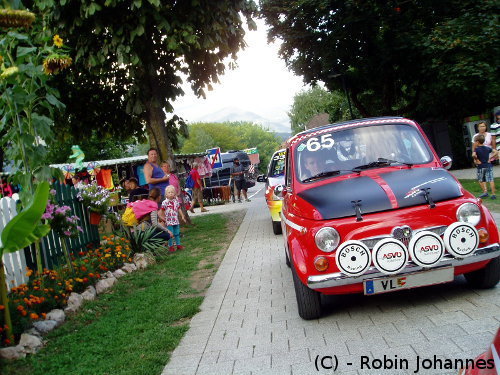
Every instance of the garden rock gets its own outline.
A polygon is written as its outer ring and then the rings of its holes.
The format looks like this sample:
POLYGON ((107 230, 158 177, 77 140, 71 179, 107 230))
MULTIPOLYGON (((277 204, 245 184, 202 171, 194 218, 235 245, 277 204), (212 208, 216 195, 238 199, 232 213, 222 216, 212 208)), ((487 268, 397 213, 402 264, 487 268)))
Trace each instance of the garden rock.
POLYGON ((57 322, 53 320, 44 320, 46 321, 42 321, 34 322, 33 325, 40 333, 45 334, 53 330, 57 326, 57 322))
POLYGON ((130 273, 136 270, 138 268, 132 263, 124 263, 124 267, 123 265, 122 270, 128 273, 130 273))
POLYGON ((108 271, 103 275, 105 279, 106 278, 112 278, 114 277, 113 273, 112 273, 109 271, 108 271))
POLYGON ((73 313, 77 311, 81 306, 83 302, 83 298, 80 294, 73 292, 68 299, 67 306, 64 310, 65 312, 69 313, 73 313))
POLYGON ((42 335, 39 331, 34 328, 31 328, 27 330, 26 329, 25 333, 31 335, 37 336, 41 338, 42 336, 42 335))
POLYGON ((59 309, 55 309, 51 311, 46 315, 46 320, 55 320, 58 326, 62 324, 65 320, 65 314, 63 310, 59 309))
POLYGON ((144 269, 151 265, 156 263, 156 261, 152 255, 151 254, 143 253, 136 253, 134 256, 133 260, 138 269, 144 269))
POLYGON ((20 339, 19 346, 21 346, 24 348, 24 352, 29 354, 33 354, 37 352, 43 345, 43 343, 40 337, 33 335, 28 334, 26 333, 22 333, 20 339))
POLYGON ((120 269, 118 269, 114 271, 113 274, 115 278, 119 278, 125 275, 126 275, 126 273, 120 269))
POLYGON ((88 286, 85 291, 81 294, 83 299, 86 300, 90 301, 95 299, 97 294, 96 289, 92 286, 88 286))
POLYGON ((0 349, 0 358, 6 359, 9 360, 15 360, 21 358, 25 358, 26 354, 24 350, 24 346, 18 345, 14 347, 8 347, 0 349))
POLYGON ((114 277, 110 277, 112 278, 107 278, 99 281, 96 285, 96 290, 97 294, 101 294, 102 293, 108 289, 115 283, 117 279, 114 277))

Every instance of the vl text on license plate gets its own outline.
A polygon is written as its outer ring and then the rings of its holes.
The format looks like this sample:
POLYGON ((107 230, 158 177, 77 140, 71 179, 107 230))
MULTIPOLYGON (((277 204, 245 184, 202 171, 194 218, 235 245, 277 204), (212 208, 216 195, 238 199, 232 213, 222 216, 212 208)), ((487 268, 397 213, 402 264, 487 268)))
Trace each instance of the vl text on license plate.
POLYGON ((454 271, 453 267, 447 267, 438 269, 391 277, 387 277, 369 280, 364 281, 364 294, 369 295, 383 293, 400 290, 449 282, 454 279, 454 271))

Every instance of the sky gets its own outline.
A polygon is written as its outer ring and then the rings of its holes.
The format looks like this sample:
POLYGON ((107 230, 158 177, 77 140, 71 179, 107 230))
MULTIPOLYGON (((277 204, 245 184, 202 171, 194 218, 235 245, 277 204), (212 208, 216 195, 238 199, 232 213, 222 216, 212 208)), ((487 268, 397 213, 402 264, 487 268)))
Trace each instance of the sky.
POLYGON ((195 121, 199 118, 228 107, 232 107, 253 112, 271 121, 288 119, 287 113, 292 105, 294 95, 304 88, 302 78, 295 75, 288 70, 283 60, 278 57, 279 43, 267 44, 266 26, 263 20, 257 20, 257 31, 247 31, 245 39, 248 46, 238 53, 237 68, 233 70, 226 69, 226 73, 219 77, 220 83, 213 85, 213 91, 206 91, 207 99, 196 98, 188 84, 182 85, 186 95, 173 103, 175 112, 189 122, 195 121))

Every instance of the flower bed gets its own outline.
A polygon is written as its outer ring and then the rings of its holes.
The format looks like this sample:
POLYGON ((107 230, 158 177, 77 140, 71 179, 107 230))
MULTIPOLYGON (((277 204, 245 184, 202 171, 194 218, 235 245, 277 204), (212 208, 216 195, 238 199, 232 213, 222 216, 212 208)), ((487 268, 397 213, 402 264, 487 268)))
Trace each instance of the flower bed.
MULTIPOLYGON (((72 256, 71 262, 73 271, 66 265, 56 270, 45 270, 40 274, 30 270, 26 271, 29 278, 28 283, 12 288, 9 294, 10 306, 14 334, 17 342, 24 331, 32 326, 35 321, 44 320, 47 313, 53 309, 62 308, 66 306, 69 297, 72 292, 81 293, 89 286, 93 285, 101 278, 103 273, 115 270, 123 266, 126 261, 131 262, 130 256, 131 248, 128 239, 111 235, 113 236, 104 237, 100 247, 94 249, 90 244, 88 251, 79 253, 77 257, 72 256)), ((3 314, 0 314, 0 347, 12 345, 5 335, 5 325, 3 319, 3 314)), ((6 308, 0 305, 0 311, 6 308)))

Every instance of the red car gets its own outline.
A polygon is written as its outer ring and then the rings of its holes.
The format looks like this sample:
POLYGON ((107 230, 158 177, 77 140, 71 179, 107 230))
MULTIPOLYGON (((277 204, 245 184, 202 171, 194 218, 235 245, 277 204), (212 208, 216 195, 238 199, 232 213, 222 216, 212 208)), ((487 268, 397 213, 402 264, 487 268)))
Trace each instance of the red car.
POLYGON ((474 363, 459 371, 459 375, 496 375, 500 374, 500 328, 496 334, 489 348, 483 353, 474 359, 474 363))
POLYGON ((282 225, 287 264, 291 266, 300 316, 305 319, 314 319, 321 316, 320 294, 338 294, 361 293, 370 295, 435 284, 449 282, 462 273, 471 285, 478 288, 493 288, 500 280, 500 251, 498 230, 491 214, 481 201, 463 188, 455 177, 446 170, 452 165, 449 156, 439 159, 419 125, 411 120, 398 117, 379 118, 354 120, 313 129, 298 134, 288 140, 286 149, 285 184, 274 189, 283 198, 282 225))

